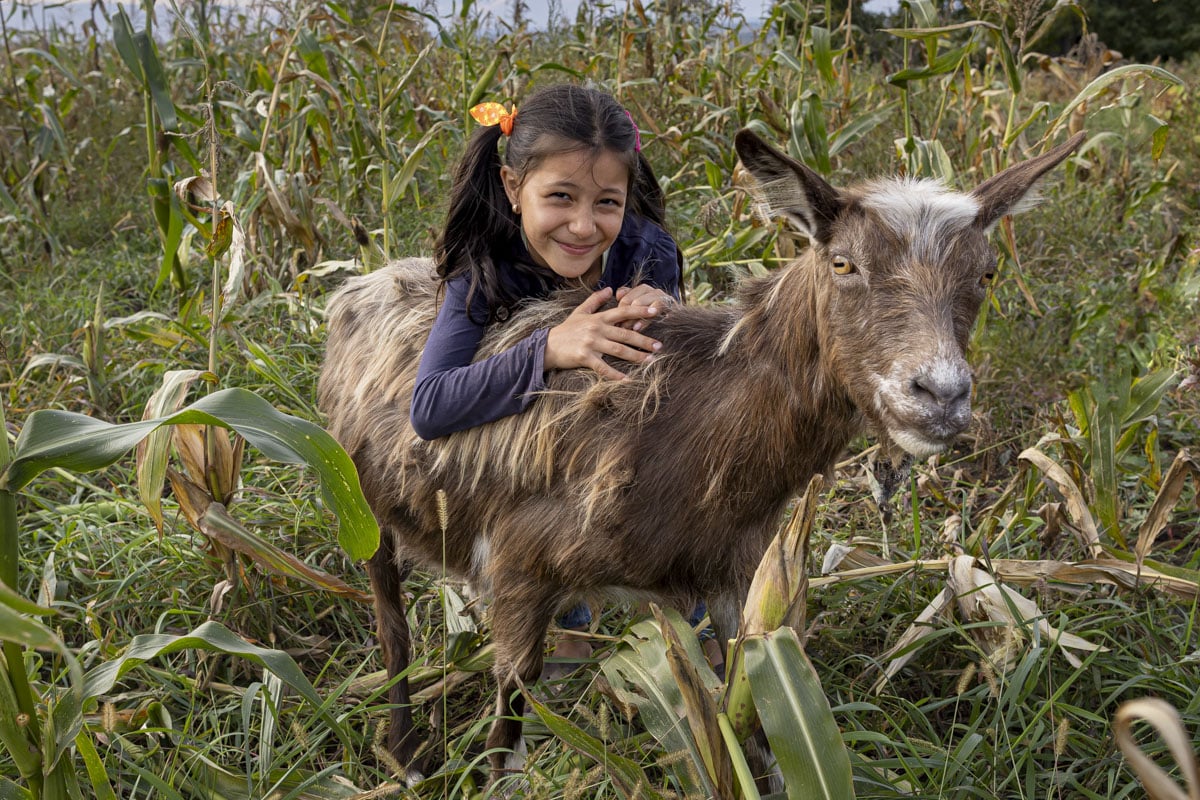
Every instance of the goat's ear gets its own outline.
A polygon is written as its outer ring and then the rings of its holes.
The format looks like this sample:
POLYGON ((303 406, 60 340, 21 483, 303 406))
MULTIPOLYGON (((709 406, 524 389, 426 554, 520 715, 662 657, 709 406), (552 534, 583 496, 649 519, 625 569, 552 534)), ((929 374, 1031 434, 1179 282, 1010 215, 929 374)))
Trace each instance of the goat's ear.
POLYGON ((1036 188, 1040 178, 1063 161, 1079 147, 1086 135, 1082 130, 1066 142, 1042 155, 1007 168, 975 188, 971 194, 981 205, 975 222, 985 230, 991 230, 1003 216, 1022 212, 1036 205, 1039 199, 1036 188))
POLYGON ((758 181, 760 198, 768 208, 770 214, 784 216, 817 241, 827 244, 832 234, 832 224, 842 209, 842 202, 837 191, 811 169, 770 146, 749 129, 743 129, 735 135, 735 147, 743 165, 758 181))

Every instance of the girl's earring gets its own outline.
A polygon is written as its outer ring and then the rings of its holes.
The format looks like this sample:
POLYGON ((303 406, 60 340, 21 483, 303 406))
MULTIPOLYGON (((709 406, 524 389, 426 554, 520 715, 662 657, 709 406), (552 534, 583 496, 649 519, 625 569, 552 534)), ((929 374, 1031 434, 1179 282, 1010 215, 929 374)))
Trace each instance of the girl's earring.
POLYGON ((514 214, 520 214, 520 208, 519 204, 513 204, 512 206, 512 210, 514 214))

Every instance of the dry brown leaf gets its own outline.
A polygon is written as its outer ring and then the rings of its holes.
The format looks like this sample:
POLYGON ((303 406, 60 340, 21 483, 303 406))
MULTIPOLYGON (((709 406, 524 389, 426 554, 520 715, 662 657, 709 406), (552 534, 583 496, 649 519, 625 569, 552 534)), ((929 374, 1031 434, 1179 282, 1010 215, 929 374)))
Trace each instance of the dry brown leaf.
POLYGON ((1118 709, 1113 724, 1115 740, 1152 800, 1200 800, 1200 774, 1190 740, 1176 710, 1167 702, 1158 698, 1141 698, 1123 703, 1118 709), (1132 735, 1132 724, 1139 719, 1148 723, 1159 733, 1179 766, 1188 787, 1188 794, 1184 793, 1175 781, 1141 750, 1132 735))
POLYGON ((1200 466, 1190 455, 1187 450, 1180 450, 1163 480, 1158 494, 1145 520, 1140 528, 1134 552, 1139 565, 1143 563, 1158 536, 1165 527, 1177 503, 1186 479, 1189 474, 1193 477, 1193 481, 1200 483, 1200 466))
POLYGON ((1066 500, 1068 513, 1074 524, 1080 531, 1084 538, 1084 543, 1093 558, 1099 558, 1103 552, 1097 527, 1080 489, 1060 465, 1036 447, 1031 447, 1021 453, 1018 459, 1028 462, 1040 470, 1066 500))

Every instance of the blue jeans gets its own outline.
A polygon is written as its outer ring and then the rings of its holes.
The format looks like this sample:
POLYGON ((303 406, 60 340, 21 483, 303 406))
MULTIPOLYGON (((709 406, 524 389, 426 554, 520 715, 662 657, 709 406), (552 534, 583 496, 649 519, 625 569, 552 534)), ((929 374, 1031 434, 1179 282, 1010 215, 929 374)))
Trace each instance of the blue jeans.
MULTIPOLYGON (((560 628, 569 629, 583 628, 589 625, 592 620, 590 610, 587 604, 580 603, 558 618, 557 624, 560 628)), ((699 602, 688 617, 688 621, 694 628, 703 619, 707 612, 705 602, 699 602)), ((707 627, 697 634, 701 642, 716 637, 711 627, 707 627)))

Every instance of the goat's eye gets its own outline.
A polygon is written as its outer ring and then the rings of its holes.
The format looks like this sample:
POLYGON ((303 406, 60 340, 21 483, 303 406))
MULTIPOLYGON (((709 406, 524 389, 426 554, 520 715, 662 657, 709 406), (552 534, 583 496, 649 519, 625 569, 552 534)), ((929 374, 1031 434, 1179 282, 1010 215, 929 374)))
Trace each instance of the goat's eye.
POLYGON ((856 270, 854 263, 844 256, 834 256, 832 260, 833 270, 837 275, 846 275, 854 273, 856 270))
POLYGON ((980 285, 985 287, 990 285, 993 281, 995 276, 994 272, 989 271, 983 274, 980 279, 980 285))

